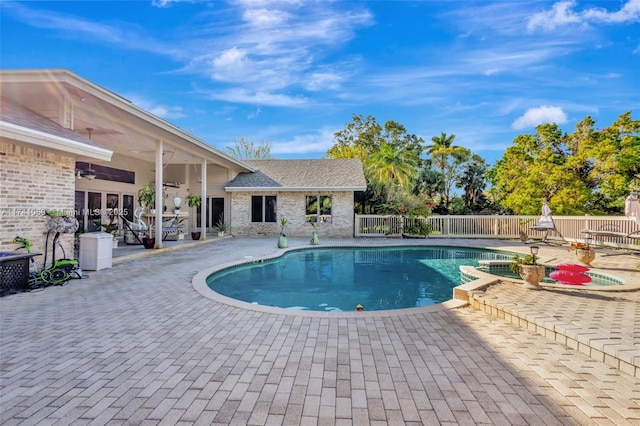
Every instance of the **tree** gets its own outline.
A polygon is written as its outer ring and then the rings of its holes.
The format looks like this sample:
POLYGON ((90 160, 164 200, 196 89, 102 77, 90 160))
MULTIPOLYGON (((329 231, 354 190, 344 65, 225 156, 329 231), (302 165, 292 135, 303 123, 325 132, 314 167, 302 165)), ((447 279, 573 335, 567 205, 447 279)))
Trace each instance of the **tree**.
POLYGON ((372 155, 365 168, 365 173, 368 177, 370 182, 375 190, 384 195, 385 202, 389 202, 395 191, 409 191, 418 173, 418 157, 415 152, 404 149, 396 149, 387 143, 383 143, 378 151, 372 155))
POLYGON ((367 180, 368 188, 357 201, 363 210, 367 207, 377 209, 383 208, 381 201, 388 202, 396 190, 410 191, 416 176, 418 165, 423 148, 423 141, 420 137, 408 133, 405 127, 400 123, 390 120, 381 126, 372 115, 365 118, 361 115, 354 114, 351 122, 346 125, 344 129, 334 134, 334 144, 326 153, 327 158, 360 158, 363 163, 367 180))
POLYGON ((464 166, 464 170, 456 187, 464 189, 462 197, 464 205, 464 210, 466 213, 471 212, 479 212, 488 204, 484 192, 487 185, 485 176, 488 168, 487 162, 477 154, 473 154, 471 158, 464 166))
POLYGON ((228 153, 235 158, 241 160, 264 159, 269 159, 273 158, 271 154, 271 143, 263 140, 259 145, 257 145, 247 137, 237 137, 233 139, 234 145, 233 147, 226 147, 228 153))
POLYGON ((447 136, 443 131, 441 135, 432 137, 433 144, 427 147, 427 153, 431 155, 433 164, 439 169, 441 174, 443 183, 440 202, 445 208, 449 207, 451 190, 457 177, 458 167, 465 161, 467 161, 470 155, 470 150, 460 146, 452 145, 456 135, 447 136))

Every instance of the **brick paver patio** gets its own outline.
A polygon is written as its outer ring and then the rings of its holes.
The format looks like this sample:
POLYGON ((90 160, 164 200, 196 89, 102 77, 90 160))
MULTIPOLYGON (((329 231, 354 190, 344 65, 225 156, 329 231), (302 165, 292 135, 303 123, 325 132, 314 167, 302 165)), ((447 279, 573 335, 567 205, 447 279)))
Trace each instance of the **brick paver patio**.
MULTIPOLYGON (((332 318, 268 313, 235 307, 207 299, 193 289, 190 278, 209 266, 249 256, 263 256, 276 252, 275 239, 232 238, 116 264, 110 269, 89 273, 65 286, 0 298, 1 316, 0 421, 3 425, 72 424, 171 424, 322 424, 369 424, 640 425, 640 378, 578 350, 470 307, 404 315, 385 314, 358 318, 332 318)), ((640 299, 637 292, 577 297, 570 291, 524 293, 516 284, 501 284, 483 296, 497 301, 502 295, 515 311, 513 296, 518 295, 527 309, 550 310, 560 319, 566 311, 579 324, 599 333, 618 332, 632 348, 640 339, 640 299), (579 322, 600 315, 601 321, 579 322)), ((617 275, 638 280, 637 258, 621 256, 593 263, 614 268, 617 275)), ((518 246, 507 242, 449 241, 445 244, 518 246)), ((293 239, 290 246, 307 243, 293 239)))

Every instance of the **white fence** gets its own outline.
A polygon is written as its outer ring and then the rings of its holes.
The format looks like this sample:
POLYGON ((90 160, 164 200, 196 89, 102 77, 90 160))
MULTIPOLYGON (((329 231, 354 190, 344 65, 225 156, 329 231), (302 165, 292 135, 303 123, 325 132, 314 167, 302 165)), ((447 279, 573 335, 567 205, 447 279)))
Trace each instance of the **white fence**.
MULTIPOLYGON (((445 238, 519 238, 520 231, 524 230, 532 239, 544 237, 544 231, 535 231, 528 228, 537 223, 539 216, 481 215, 455 215, 439 216, 420 218, 432 226, 430 237, 445 238), (521 221, 528 221, 526 225, 520 226, 521 221)), ((556 230, 549 233, 549 240, 566 241, 584 241, 586 235, 580 231, 585 229, 594 230, 613 230, 622 234, 628 234, 640 230, 636 223, 623 216, 553 216, 556 230)), ((402 237, 403 230, 409 226, 411 219, 394 216, 370 215, 356 215, 354 237, 402 237)), ((640 248, 638 239, 633 239, 622 237, 598 236, 593 239, 593 244, 627 248, 640 248)))

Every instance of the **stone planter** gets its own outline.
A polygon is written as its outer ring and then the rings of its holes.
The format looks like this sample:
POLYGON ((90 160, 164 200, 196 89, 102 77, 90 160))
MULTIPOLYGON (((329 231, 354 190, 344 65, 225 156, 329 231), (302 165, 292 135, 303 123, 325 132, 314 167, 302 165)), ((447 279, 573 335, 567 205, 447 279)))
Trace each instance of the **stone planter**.
POLYGON ((591 250, 577 250, 575 251, 576 259, 580 262, 589 265, 595 259, 596 255, 595 251, 591 250))
POLYGON ((278 245, 277 243, 278 248, 287 248, 288 246, 288 244, 287 237, 281 235, 278 239, 278 245))
POLYGON ((524 288, 536 290, 539 290, 543 288, 538 284, 545 278, 545 267, 542 265, 519 265, 519 273, 522 279, 525 281, 524 288))

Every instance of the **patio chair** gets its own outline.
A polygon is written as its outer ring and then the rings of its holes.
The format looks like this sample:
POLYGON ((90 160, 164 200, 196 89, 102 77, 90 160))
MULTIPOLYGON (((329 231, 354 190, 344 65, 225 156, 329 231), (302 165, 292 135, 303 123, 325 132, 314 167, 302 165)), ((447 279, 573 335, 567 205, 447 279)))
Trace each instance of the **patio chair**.
MULTIPOLYGON (((630 232, 623 232, 618 225, 612 224, 607 224, 597 230, 587 229, 580 230, 581 232, 591 238, 602 237, 608 237, 621 239, 640 240, 640 228, 630 232)), ((633 221, 640 226, 640 191, 634 189, 625 200, 625 215, 628 219, 633 221)), ((629 253, 625 252, 619 254, 640 254, 640 253, 629 253)))
POLYGON ((529 227, 530 230, 545 232, 541 241, 542 243, 551 244, 551 243, 548 239, 550 232, 554 232, 564 241, 566 240, 562 235, 557 229, 551 214, 551 210, 546 202, 544 202, 542 208, 541 215, 538 221, 535 225, 529 227))
POLYGON ((183 226, 177 215, 176 217, 162 222, 162 240, 164 241, 171 237, 175 237, 175 240, 177 240, 179 234, 183 227, 183 226))

